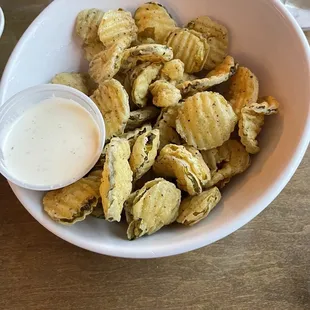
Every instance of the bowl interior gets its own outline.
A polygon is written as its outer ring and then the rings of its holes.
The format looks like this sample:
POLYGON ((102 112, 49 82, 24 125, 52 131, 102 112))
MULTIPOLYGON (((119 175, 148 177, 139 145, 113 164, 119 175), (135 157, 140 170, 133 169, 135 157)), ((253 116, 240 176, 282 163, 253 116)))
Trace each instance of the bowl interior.
MULTIPOLYGON (((281 105, 279 116, 267 118, 266 125, 260 137, 261 152, 252 158, 253 164, 245 174, 235 178, 223 193, 223 200, 207 219, 192 228, 186 228, 176 225, 163 229, 153 236, 130 242, 126 241, 125 226, 89 217, 86 221, 77 224, 72 227, 65 227, 51 221, 43 212, 41 203, 42 193, 27 190, 12 186, 15 193, 30 213, 42 224, 58 236, 77 245, 96 252, 125 257, 155 257, 176 254, 200 247, 215 241, 234 231, 257 215, 277 196, 294 172, 303 156, 309 140, 309 110, 310 94, 309 56, 306 42, 296 24, 277 0, 250 1, 246 0, 174 0, 161 1, 181 25, 193 18, 205 14, 219 20, 228 27, 230 34, 231 48, 230 52, 241 64, 249 67, 259 78, 261 95, 272 95, 278 98, 281 105)), ((122 0, 109 1, 95 0, 69 2, 65 0, 56 0, 41 15, 28 30, 12 55, 3 77, 0 98, 0 104, 20 90, 37 84, 49 82, 57 72, 87 70, 87 63, 83 60, 81 43, 74 33, 74 22, 79 11, 85 8, 97 7, 104 10, 122 8, 133 11, 140 4, 146 2, 141 0, 130 1, 122 0)))

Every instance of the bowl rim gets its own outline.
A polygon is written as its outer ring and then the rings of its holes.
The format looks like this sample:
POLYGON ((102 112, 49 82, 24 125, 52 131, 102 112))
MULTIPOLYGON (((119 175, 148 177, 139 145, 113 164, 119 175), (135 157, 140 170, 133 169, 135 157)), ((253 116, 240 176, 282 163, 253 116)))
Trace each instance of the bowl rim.
POLYGON ((5 24, 5 18, 4 13, 1 7, 0 8, 0 39, 2 35, 4 30, 5 24))
MULTIPOLYGON (((77 246, 97 253, 116 257, 133 258, 154 258, 163 257, 180 254, 200 248, 215 242, 223 238, 237 230, 244 225, 249 222, 267 207, 280 193, 292 177, 299 165, 307 149, 310 139, 310 113, 309 111, 302 136, 291 160, 271 188, 266 192, 262 198, 253 203, 252 207, 248 209, 233 221, 228 224, 225 230, 216 230, 211 237, 202 234, 197 236, 193 239, 163 245, 157 252, 146 252, 143 248, 127 249, 125 251, 121 248, 115 249, 103 244, 98 246, 68 235, 59 232, 52 222, 39 220, 37 213, 25 206, 29 203, 24 195, 17 193, 17 187, 10 183, 10 185, 15 195, 33 217, 41 224, 51 232, 62 239, 77 246)), ((5 91, 2 86, 7 82, 10 72, 15 60, 18 58, 21 48, 25 41, 33 25, 39 24, 42 18, 42 13, 47 11, 60 2, 65 0, 58 0, 53 2, 42 11, 40 15, 36 18, 23 35, 14 50, 9 59, 8 64, 5 68, 0 86, 0 106, 5 96, 5 91)), ((299 39, 305 53, 309 69, 310 67, 310 51, 308 42, 302 30, 294 18, 288 11, 280 0, 263 0, 267 3, 274 6, 288 22, 295 34, 299 39)))
MULTIPOLYGON (((30 98, 32 95, 42 93, 51 93, 58 97, 57 92, 67 93, 72 100, 78 98, 90 107, 98 117, 96 120, 93 116, 93 121, 97 124, 99 132, 99 142, 97 151, 90 165, 84 169, 84 171, 72 178, 66 180, 65 182, 61 183, 45 185, 37 185, 21 181, 18 177, 16 177, 0 162, 0 173, 10 182, 20 187, 31 190, 42 191, 55 190, 72 184, 76 178, 79 179, 86 175, 93 167, 99 159, 104 147, 106 134, 105 129, 105 122, 99 109, 92 99, 80 91, 71 87, 59 84, 40 84, 25 89, 15 94, 2 105, 0 105, 0 126, 2 117, 9 111, 11 106, 15 105, 15 103, 19 104, 24 101, 19 99, 30 98)), ((80 103, 77 104, 83 108, 80 103)))

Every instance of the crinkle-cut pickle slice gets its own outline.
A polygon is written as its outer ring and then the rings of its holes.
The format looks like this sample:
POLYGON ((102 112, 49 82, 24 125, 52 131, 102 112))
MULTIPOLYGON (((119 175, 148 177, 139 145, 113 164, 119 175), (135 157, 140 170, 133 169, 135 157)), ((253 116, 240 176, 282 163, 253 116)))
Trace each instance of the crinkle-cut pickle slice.
POLYGON ((230 135, 233 131, 237 122, 237 117, 232 108, 222 95, 212 92, 201 92, 185 100, 178 112, 178 116, 176 120, 176 128, 181 137, 190 145, 200 150, 208 150, 219 146, 229 139, 230 135))
POLYGON ((181 191, 172 183, 160 178, 146 183, 143 188, 137 191, 132 202, 130 203, 130 207, 126 208, 127 220, 129 220, 129 225, 127 231, 128 240, 132 240, 146 235, 150 235, 156 232, 164 226, 170 224, 176 220, 181 199, 181 191))

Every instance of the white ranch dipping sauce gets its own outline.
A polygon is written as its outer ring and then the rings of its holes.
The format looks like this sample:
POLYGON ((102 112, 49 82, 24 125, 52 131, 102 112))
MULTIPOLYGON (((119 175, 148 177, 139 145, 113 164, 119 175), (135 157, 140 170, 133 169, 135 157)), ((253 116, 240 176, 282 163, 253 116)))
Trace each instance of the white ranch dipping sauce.
POLYGON ((81 175, 93 162, 99 147, 100 135, 98 126, 89 112, 73 100, 55 97, 45 100, 29 109, 18 119, 13 124, 10 131, 6 136, 3 149, 4 162, 8 170, 19 180, 26 183, 36 185, 50 185, 63 184, 81 175))

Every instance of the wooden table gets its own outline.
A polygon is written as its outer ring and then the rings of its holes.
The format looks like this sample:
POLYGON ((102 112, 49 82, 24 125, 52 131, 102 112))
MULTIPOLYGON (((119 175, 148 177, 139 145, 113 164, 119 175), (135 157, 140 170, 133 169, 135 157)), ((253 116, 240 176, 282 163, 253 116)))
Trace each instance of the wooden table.
MULTIPOLYGON (((174 257, 149 260, 130 260, 101 256, 78 248, 54 236, 32 218, 16 199, 5 180, 0 177, 0 309, 127 309, 264 309, 290 309, 295 310, 310 309, 310 196, 309 192, 310 152, 308 152, 296 174, 282 193, 266 210, 247 225, 223 240, 199 250, 174 257)), ((2 72, 8 57, 20 36, 33 19, 50 2, 45 0, 0 0, 7 18, 6 30, 0 42, 0 72, 2 72)))

